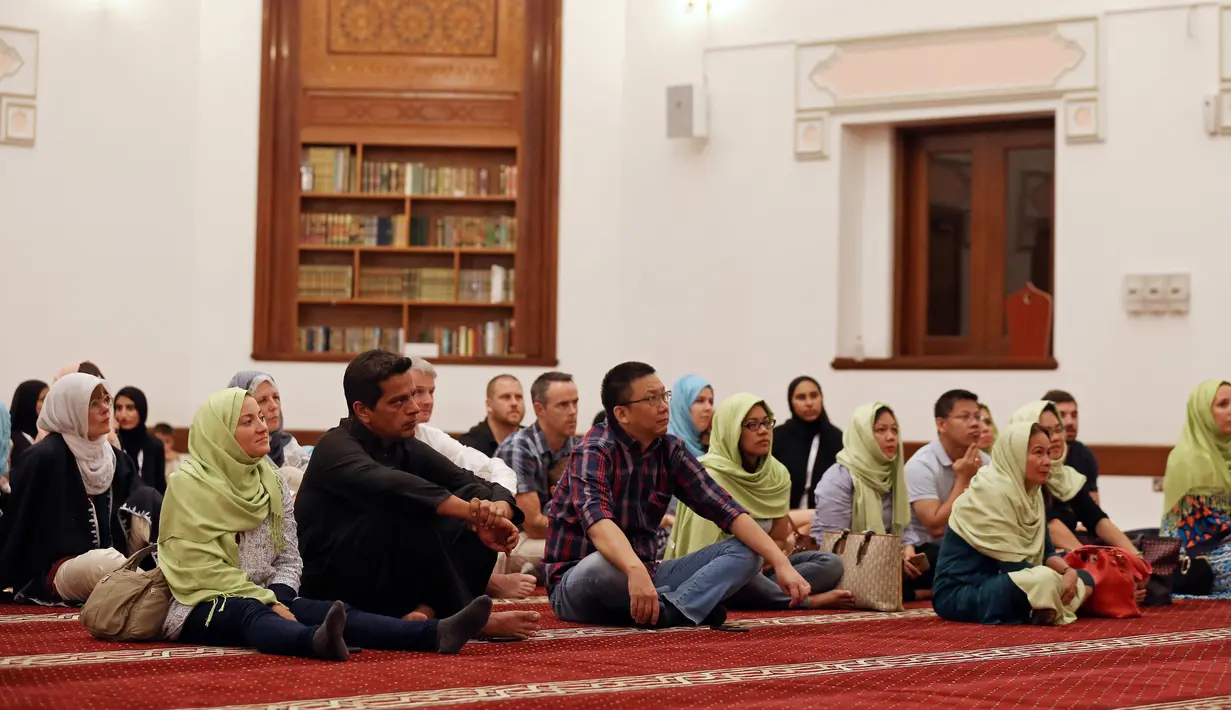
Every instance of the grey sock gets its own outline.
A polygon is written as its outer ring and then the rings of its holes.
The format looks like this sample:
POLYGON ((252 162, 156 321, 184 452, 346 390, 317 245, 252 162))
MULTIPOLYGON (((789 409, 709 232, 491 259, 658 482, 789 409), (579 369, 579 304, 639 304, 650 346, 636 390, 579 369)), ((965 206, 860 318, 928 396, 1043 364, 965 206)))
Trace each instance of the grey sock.
POLYGON ((487 624, 493 607, 491 598, 485 595, 476 598, 462 610, 438 623, 436 628, 438 652, 444 654, 455 654, 487 624))
POLYGON ((313 650, 316 656, 321 659, 340 662, 348 660, 349 653, 343 634, 346 621, 345 605, 340 601, 334 601, 322 624, 318 627, 313 636, 312 643, 313 650))

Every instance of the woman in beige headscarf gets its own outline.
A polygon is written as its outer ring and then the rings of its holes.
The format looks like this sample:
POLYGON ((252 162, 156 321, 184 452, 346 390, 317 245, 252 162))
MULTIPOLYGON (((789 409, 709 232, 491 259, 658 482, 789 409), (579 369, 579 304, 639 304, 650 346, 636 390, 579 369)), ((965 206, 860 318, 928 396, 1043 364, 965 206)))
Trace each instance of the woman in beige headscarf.
POLYGON ((973 478, 970 486, 954 503, 938 560, 933 589, 933 606, 937 614, 946 620, 994 624, 1068 624, 1077 618, 1075 613, 1093 589, 1093 580, 1087 572, 1074 570, 1056 553, 1048 536, 1042 489, 1047 485, 1051 469, 1049 434, 1037 423, 1020 422, 1008 425, 993 447, 992 464, 983 467, 973 478))

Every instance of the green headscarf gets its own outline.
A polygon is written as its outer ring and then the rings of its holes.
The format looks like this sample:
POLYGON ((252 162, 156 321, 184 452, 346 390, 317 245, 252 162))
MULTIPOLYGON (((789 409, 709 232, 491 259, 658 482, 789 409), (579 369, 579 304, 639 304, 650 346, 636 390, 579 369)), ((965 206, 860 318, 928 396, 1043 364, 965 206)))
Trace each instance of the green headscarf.
MULTIPOLYGON (((761 458, 754 472, 744 470, 739 445, 744 419, 755 406, 761 405, 769 418, 774 415, 764 400, 748 393, 738 393, 727 398, 714 413, 711 426, 710 448, 700 461, 717 484, 729 493, 754 519, 765 520, 780 518, 788 514, 791 482, 788 470, 770 454, 761 458)), ((673 559, 702 549, 731 536, 712 523, 684 505, 680 504, 665 559, 673 559)))
MULTIPOLYGON (((1060 458, 1052 461, 1047 487, 1050 493, 1059 501, 1067 502, 1077 495, 1086 483, 1086 477, 1071 467, 1065 465, 1067 454, 1067 442, 1063 442, 1064 446, 1060 458)), ((1021 407, 1011 416, 1010 423, 1038 423, 1043 411, 1051 411, 1060 421, 1060 415, 1053 402, 1042 400, 1037 400, 1021 407)))
POLYGON ((1008 426, 993 446, 992 463, 980 469, 967 489, 954 502, 948 526, 980 553, 1004 563, 1028 563, 1029 567, 1008 573, 1014 584, 1026 594, 1033 609, 1049 609, 1056 612, 1053 624, 1062 625, 1076 621, 1076 611, 1085 600, 1087 589, 1083 581, 1078 580, 1077 593, 1067 605, 1062 601, 1063 579, 1059 573, 1042 565, 1046 543, 1046 510, 1040 487, 1028 484, 1025 475, 1031 428, 1036 421, 1016 421, 1008 426))
POLYGON ((1164 515, 1170 512, 1186 495, 1197 493, 1231 495, 1231 438, 1219 431, 1213 416, 1212 407, 1217 391, 1223 384, 1231 384, 1223 380, 1206 380, 1195 388, 1188 399, 1186 422, 1178 443, 1168 456, 1164 480, 1164 515))
POLYGON ((870 530, 882 534, 889 532, 899 536, 910 521, 910 510, 904 474, 904 457, 900 437, 895 455, 891 460, 885 457, 874 437, 874 426, 878 411, 883 408, 893 415, 893 409, 881 402, 873 402, 858 407, 843 435, 843 449, 836 455, 836 461, 850 471, 853 485, 850 529, 859 532, 870 530), (885 531, 883 517, 883 498, 893 494, 893 531, 885 531))
POLYGON ((948 525, 980 553, 1003 562, 1027 562, 1035 566, 1042 562, 1045 544, 1046 520, 1044 499, 1038 486, 1027 486, 1025 473, 1031 426, 1037 422, 1014 422, 1007 427, 994 445, 991 464, 983 466, 973 478, 969 487, 953 504, 948 525))
POLYGON ((282 532, 283 506, 280 476, 265 456, 251 457, 242 450, 234 435, 247 392, 233 387, 215 393, 196 411, 189 435, 189 457, 168 477, 160 521, 159 565, 177 602, 190 606, 227 596, 254 598, 270 605, 277 601, 273 592, 252 582, 240 566, 236 533, 253 531, 270 518, 274 548, 280 552, 284 544, 282 532))
MULTIPOLYGON (((999 431, 995 423, 989 406, 979 401, 978 405, 981 410, 986 410, 988 415, 989 423, 991 424, 993 436, 993 447, 999 435, 999 431)), ((990 448, 982 451, 990 455, 990 448)))

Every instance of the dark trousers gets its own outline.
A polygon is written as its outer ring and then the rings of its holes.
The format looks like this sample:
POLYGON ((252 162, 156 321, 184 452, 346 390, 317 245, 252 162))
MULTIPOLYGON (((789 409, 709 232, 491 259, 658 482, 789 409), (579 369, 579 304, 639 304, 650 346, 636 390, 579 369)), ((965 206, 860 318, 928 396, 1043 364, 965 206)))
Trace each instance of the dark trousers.
MULTIPOLYGON (((262 653, 287 656, 314 657, 311 639, 333 603, 303 598, 284 601, 297 620, 293 622, 282 618, 268 605, 252 598, 232 597, 198 604, 189 615, 181 632, 180 641, 193 644, 255 648, 262 653)), ((407 621, 362 612, 348 607, 344 636, 347 643, 375 650, 432 651, 437 650, 436 621, 407 621)))
POLYGON ((914 601, 916 596, 916 591, 925 590, 931 590, 940 549, 939 545, 932 543, 923 543, 915 546, 916 553, 926 554, 929 564, 929 569, 913 580, 903 577, 904 601, 914 601))
POLYGON ((497 556, 460 520, 436 516, 410 520, 375 514, 339 541, 325 560, 306 556, 301 592, 312 598, 338 599, 372 613, 401 617, 423 605, 430 607, 440 619, 460 611, 475 598, 485 593, 497 556))

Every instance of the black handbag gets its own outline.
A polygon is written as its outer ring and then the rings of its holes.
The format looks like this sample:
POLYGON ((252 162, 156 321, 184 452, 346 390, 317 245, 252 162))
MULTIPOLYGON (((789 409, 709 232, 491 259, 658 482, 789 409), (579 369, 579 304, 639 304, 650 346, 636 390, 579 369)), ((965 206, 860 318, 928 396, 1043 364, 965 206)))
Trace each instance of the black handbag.
POLYGON ((1157 535, 1141 534, 1133 537, 1133 544, 1142 554, 1143 559, 1150 563, 1153 571, 1147 583, 1146 596, 1143 606, 1163 606, 1171 604, 1177 576, 1180 572, 1180 557, 1181 541, 1177 538, 1164 537, 1157 535))

